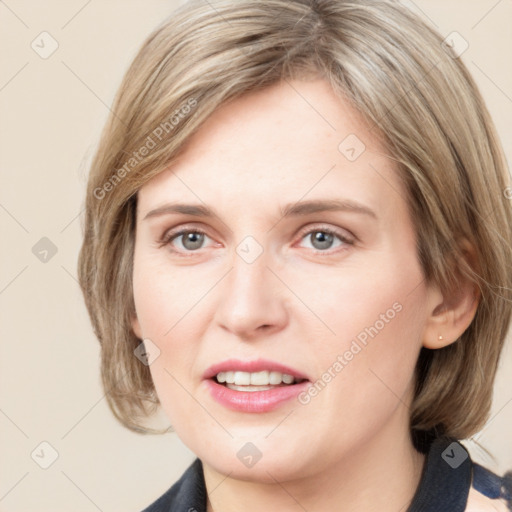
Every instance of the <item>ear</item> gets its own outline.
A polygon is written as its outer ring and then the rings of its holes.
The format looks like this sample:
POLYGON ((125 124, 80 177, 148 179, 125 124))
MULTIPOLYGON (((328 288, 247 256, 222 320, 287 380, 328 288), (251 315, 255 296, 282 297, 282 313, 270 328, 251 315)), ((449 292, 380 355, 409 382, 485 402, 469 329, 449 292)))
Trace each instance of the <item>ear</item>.
POLYGON ((136 314, 134 311, 131 316, 131 323, 132 329, 135 334, 138 338, 142 340, 143 339, 142 330, 136 314))
MULTIPOLYGON (((428 292, 428 316, 423 336, 423 346, 430 349, 440 349, 458 340, 474 319, 480 298, 479 288, 467 278, 458 270, 459 265, 455 261, 454 266, 457 281, 443 294, 437 286, 432 286, 428 292)), ((465 239, 459 243, 468 264, 476 271, 477 269, 475 252, 472 246, 465 239)))

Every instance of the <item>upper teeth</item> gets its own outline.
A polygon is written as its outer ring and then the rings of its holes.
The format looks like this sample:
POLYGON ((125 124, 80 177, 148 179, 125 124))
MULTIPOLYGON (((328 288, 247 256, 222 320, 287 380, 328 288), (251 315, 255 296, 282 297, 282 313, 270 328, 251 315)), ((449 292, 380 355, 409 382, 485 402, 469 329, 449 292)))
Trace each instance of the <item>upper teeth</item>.
POLYGON ((278 385, 282 383, 288 384, 292 384, 295 380, 293 376, 288 374, 284 374, 280 372, 274 371, 247 372, 239 371, 229 371, 225 372, 219 372, 216 377, 218 382, 239 385, 259 385, 263 386, 268 385, 278 385))

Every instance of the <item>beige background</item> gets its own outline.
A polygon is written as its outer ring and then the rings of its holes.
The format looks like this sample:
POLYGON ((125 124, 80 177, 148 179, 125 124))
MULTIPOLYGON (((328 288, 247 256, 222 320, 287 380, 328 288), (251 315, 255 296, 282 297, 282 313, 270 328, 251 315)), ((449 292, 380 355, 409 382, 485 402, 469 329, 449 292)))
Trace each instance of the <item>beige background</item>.
MULTIPOLYGON (((190 463, 194 456, 172 433, 164 436, 142 436, 129 432, 116 423, 108 410, 99 381, 99 346, 92 333, 76 280, 76 263, 81 237, 80 221, 87 168, 121 76, 142 40, 179 2, 156 0, 85 0, 33 2, 26 0, 0 0, 0 45, 3 65, 0 69, 0 164, 2 184, 0 191, 0 221, 2 241, 0 276, 1 346, 0 365, 0 512, 70 511, 81 512, 140 511, 172 484, 190 463), (42 31, 47 31, 60 45, 54 54, 44 60, 30 46, 42 31), (32 248, 43 236, 51 240, 58 252, 44 263, 32 253, 32 248), (59 455, 47 470, 37 464, 51 461, 52 449, 38 446, 46 440, 59 455)), ((509 59, 512 48, 512 1, 420 0, 406 3, 429 18, 444 36, 457 30, 470 45, 462 57, 480 86, 497 125, 510 163, 512 152, 512 70, 509 59)), ((499 473, 512 466, 512 352, 509 342, 497 380, 492 420, 478 437, 480 443, 495 455, 492 461, 472 443, 467 443, 474 457, 499 473)))

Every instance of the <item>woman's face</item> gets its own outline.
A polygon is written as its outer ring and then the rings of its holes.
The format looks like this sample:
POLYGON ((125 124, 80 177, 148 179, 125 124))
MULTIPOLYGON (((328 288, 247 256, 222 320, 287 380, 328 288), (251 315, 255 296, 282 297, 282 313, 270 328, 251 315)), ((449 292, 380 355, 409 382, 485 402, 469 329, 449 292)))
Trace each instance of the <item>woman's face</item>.
POLYGON ((393 442, 408 432, 413 376, 428 316, 440 296, 424 282, 416 251, 414 228, 406 206, 406 193, 395 168, 360 117, 321 80, 284 83, 245 96, 217 110, 199 130, 174 165, 147 183, 139 192, 134 266, 135 332, 161 351, 149 367, 160 401, 179 437, 203 462, 218 472, 244 479, 284 481, 317 472, 350 457, 370 444, 393 442))

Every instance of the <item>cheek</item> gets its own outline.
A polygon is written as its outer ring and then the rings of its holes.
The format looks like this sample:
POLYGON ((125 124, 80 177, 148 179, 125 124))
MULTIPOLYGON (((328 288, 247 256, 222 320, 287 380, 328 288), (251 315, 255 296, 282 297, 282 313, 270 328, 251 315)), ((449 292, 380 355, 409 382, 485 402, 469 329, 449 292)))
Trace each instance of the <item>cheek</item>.
POLYGON ((426 298, 420 266, 412 257, 393 254, 388 261, 382 257, 366 270, 354 267, 352 272, 343 272, 342 276, 335 272, 327 279, 321 293, 313 286, 304 286, 301 293, 310 298, 312 308, 328 327, 322 337, 316 338, 312 352, 317 364, 317 377, 322 381, 318 386, 323 396, 318 402, 324 402, 324 408, 333 402, 350 406, 346 411, 370 412, 375 407, 385 414, 384 409, 395 406, 411 386, 415 366, 421 346, 421 340, 425 319, 425 304, 426 298))
MULTIPOLYGON (((344 315, 339 324, 341 330, 343 319, 351 327, 350 335, 343 336, 337 349, 331 351, 330 359, 324 362, 324 367, 331 368, 336 377, 325 387, 326 393, 317 406, 324 412, 328 411, 330 421, 337 432, 344 431, 355 438, 367 436, 379 430, 396 412, 406 422, 410 412, 409 407, 414 381, 414 370, 421 346, 422 317, 421 292, 408 295, 409 288, 395 288, 382 295, 380 301, 374 296, 371 308, 366 308, 364 318, 360 317, 355 320, 348 315, 344 315)), ((342 442, 332 438, 333 443, 342 442)))
POLYGON ((138 255, 136 251, 134 262, 133 283, 133 291, 137 316, 145 336, 165 339, 171 335, 176 329, 188 324, 196 313, 195 306, 201 302, 209 288, 214 284, 211 272, 199 272, 190 267, 177 268, 173 271, 164 254, 159 254, 157 259, 150 254, 138 255))
POLYGON ((150 339, 160 350, 159 355, 149 367, 156 391, 162 405, 173 426, 179 425, 180 419, 190 417, 197 413, 197 405, 190 398, 189 392, 193 391, 189 383, 197 381, 198 375, 194 373, 195 363, 199 354, 202 323, 205 317, 201 309, 206 292, 213 286, 212 273, 201 275, 192 269, 181 268, 171 274, 169 270, 169 263, 136 253, 134 261, 133 290, 137 318, 144 338, 150 339), (201 323, 197 320, 201 315, 201 323))
POLYGON ((291 321, 302 323, 306 333, 313 328, 321 334, 309 341, 319 340, 323 349, 317 353, 337 353, 350 349, 352 341, 356 340, 363 347, 372 345, 376 352, 383 351, 394 352, 410 339, 415 344, 415 335, 423 326, 424 316, 425 289, 421 284, 423 279, 420 267, 412 250, 410 254, 382 253, 367 257, 362 261, 349 261, 345 267, 320 268, 316 276, 313 270, 299 272, 295 269, 284 275, 284 279, 290 286, 303 304, 298 302, 291 315, 291 321))
POLYGON ((202 294, 189 281, 185 292, 183 283, 175 279, 171 280, 167 275, 159 277, 156 272, 146 277, 134 278, 134 294, 137 316, 144 337, 152 340, 160 348, 159 362, 175 361, 174 366, 177 362, 184 363, 183 358, 193 357, 195 346, 193 342, 194 334, 194 315, 198 315, 193 306, 198 303, 202 294))

